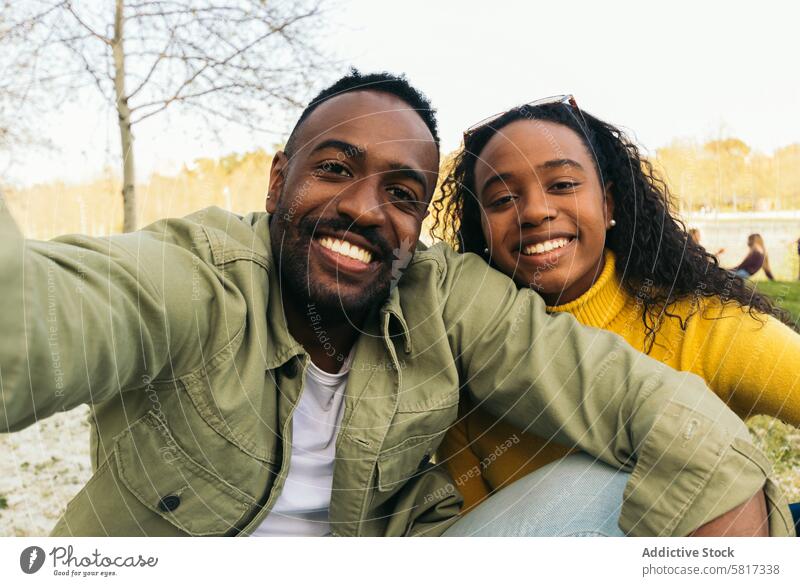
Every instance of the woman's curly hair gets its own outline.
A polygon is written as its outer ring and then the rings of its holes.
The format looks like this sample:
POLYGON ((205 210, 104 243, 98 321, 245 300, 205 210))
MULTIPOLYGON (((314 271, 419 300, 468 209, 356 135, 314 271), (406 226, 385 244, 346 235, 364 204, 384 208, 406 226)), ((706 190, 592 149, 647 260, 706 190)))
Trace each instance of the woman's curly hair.
POLYGON ((615 254, 624 289, 643 306, 642 318, 647 338, 647 352, 651 349, 660 325, 666 317, 678 319, 684 329, 689 318, 698 311, 702 298, 719 297, 723 303, 733 303, 747 309, 754 318, 771 315, 794 327, 791 317, 746 281, 721 267, 717 259, 690 238, 683 223, 675 213, 668 187, 639 149, 621 130, 567 104, 546 104, 515 108, 466 136, 463 147, 451 162, 451 169, 432 203, 434 219, 432 231, 435 236, 447 241, 459 252, 472 252, 483 256, 486 245, 481 226, 481 209, 476 190, 474 172, 476 161, 491 137, 506 125, 518 120, 536 120, 561 124, 573 130, 583 141, 594 161, 602 185, 610 185, 615 204, 615 227, 607 232, 606 246, 615 254), (669 311, 673 302, 690 299, 694 308, 686 319, 669 311))

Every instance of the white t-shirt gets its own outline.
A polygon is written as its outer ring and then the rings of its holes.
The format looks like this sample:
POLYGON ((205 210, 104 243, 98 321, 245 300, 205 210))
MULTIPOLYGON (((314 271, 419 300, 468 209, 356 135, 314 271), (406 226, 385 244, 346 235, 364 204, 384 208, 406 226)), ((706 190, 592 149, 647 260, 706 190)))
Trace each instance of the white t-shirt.
POLYGON ((309 361, 301 397, 293 415, 292 428, 292 441, 289 472, 282 491, 269 514, 251 535, 256 536, 323 536, 330 535, 328 512, 331 498, 336 439, 343 413, 345 388, 352 358, 351 353, 339 373, 333 374, 325 372, 309 361))

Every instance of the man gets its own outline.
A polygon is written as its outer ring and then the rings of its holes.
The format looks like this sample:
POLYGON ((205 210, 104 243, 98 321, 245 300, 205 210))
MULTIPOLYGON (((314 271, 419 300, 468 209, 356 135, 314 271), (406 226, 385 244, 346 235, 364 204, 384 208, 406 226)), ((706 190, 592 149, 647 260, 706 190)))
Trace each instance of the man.
POLYGON ((764 458, 752 447, 743 424, 694 376, 676 373, 633 351, 616 336, 578 326, 568 315, 547 316, 541 299, 489 268, 474 255, 457 255, 445 247, 414 250, 437 178, 439 157, 436 124, 427 101, 401 78, 353 73, 321 93, 309 106, 272 164, 266 214, 240 217, 212 208, 183 219, 161 221, 137 233, 101 239, 68 236, 49 243, 23 241, 5 210, 0 213, 0 375, 3 427, 10 431, 83 402, 91 402, 93 478, 68 506, 53 535, 439 535, 457 519, 460 498, 448 477, 428 461, 455 417, 461 391, 515 423, 578 447, 610 464, 633 470, 620 519, 622 529, 634 535, 684 535, 726 519, 725 530, 736 532, 741 517, 764 518, 764 492, 770 504, 770 533, 789 534, 785 509, 776 505, 764 458))

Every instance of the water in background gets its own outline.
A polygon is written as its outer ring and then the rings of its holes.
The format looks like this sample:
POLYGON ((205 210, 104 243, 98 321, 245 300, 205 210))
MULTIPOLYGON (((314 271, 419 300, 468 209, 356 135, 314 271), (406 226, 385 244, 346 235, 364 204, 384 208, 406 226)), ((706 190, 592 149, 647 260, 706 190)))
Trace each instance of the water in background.
MULTIPOLYGON (((688 228, 696 228, 700 230, 701 244, 709 251, 714 253, 722 247, 726 251, 718 257, 722 266, 730 268, 740 263, 747 254, 747 236, 752 233, 759 233, 763 237, 774 276, 779 280, 796 280, 798 276, 798 264, 797 241, 800 236, 800 210, 795 211, 692 213, 682 215, 688 228)), ((753 278, 760 279, 766 278, 762 270, 753 278)))

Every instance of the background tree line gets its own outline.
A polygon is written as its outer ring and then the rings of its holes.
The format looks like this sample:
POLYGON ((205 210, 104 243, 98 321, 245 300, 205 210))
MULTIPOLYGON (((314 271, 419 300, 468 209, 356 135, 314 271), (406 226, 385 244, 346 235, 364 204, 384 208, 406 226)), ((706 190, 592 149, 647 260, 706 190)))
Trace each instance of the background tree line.
MULTIPOLYGON (((800 209, 800 143, 780 148, 770 155, 755 152, 742 140, 731 138, 701 143, 684 140, 656 150, 653 161, 667 181, 679 210, 684 213, 698 210, 737 211, 800 209)), ((264 209, 264 196, 272 153, 263 150, 239 154, 231 154, 218 159, 203 158, 185 166, 174 175, 154 174, 145 182, 136 186, 138 195, 137 213, 141 226, 164 216, 178 217, 209 205, 216 205, 241 213, 264 209)), ((122 180, 116 168, 110 167, 93 182, 81 184, 49 183, 26 188, 6 188, 7 198, 30 237, 47 238, 67 232, 83 232, 102 234, 122 231, 123 225, 123 200, 113 195, 121 192, 122 180)), ((446 155, 443 164, 444 173, 451 157, 446 155)))
MULTIPOLYGON (((264 210, 267 181, 272 155, 261 149, 250 153, 229 155, 218 159, 199 159, 172 175, 153 174, 146 182, 137 185, 137 214, 141 227, 163 217, 180 217, 207 206, 215 205, 241 213, 264 210)), ((53 182, 22 189, 6 188, 6 199, 27 237, 46 239, 65 233, 86 233, 92 235, 103 235, 122 231, 124 213, 123 199, 114 195, 120 193, 122 182, 115 168, 109 167, 104 173, 92 182, 77 184, 53 182)))
POLYGON ((696 211, 704 208, 722 211, 759 211, 800 209, 800 142, 777 149, 773 154, 764 154, 755 151, 742 140, 734 137, 701 143, 687 140, 676 140, 671 144, 656 151, 654 161, 665 177, 680 209, 684 211, 696 211))

